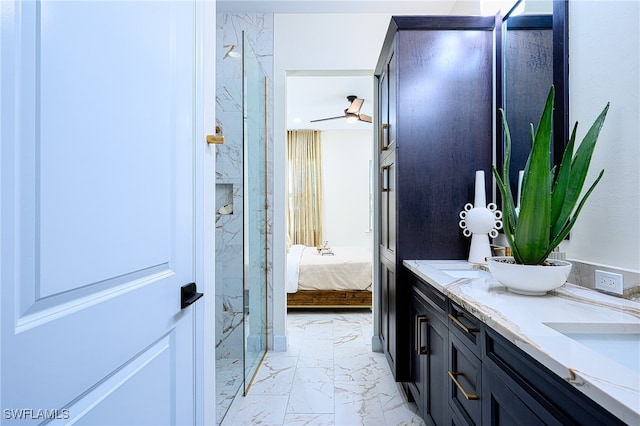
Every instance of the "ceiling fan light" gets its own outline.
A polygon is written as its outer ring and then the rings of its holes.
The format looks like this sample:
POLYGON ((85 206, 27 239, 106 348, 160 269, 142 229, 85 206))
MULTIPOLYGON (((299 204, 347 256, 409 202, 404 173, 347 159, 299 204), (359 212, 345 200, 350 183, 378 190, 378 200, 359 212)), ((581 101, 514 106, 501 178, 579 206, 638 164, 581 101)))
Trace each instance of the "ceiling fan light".
POLYGON ((311 123, 332 120, 345 118, 347 123, 355 123, 359 121, 370 123, 372 122, 372 117, 361 113, 360 112, 364 99, 357 98, 355 95, 351 95, 346 98, 352 104, 344 110, 344 115, 333 117, 323 118, 312 120, 310 120, 311 123))
POLYGON ((347 113, 346 117, 346 121, 349 123, 355 123, 358 121, 358 117, 356 114, 348 113, 347 113))

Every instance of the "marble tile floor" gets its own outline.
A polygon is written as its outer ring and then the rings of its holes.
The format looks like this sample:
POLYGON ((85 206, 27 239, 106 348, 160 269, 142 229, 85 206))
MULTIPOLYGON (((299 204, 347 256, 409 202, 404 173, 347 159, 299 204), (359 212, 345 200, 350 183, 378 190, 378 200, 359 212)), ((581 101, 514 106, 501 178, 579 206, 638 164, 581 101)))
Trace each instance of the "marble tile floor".
POLYGON ((216 362, 216 419, 223 419, 236 395, 237 394, 241 395, 243 390, 242 388, 243 382, 243 363, 241 359, 218 359, 216 362))
POLYGON ((381 426, 404 425, 424 425, 413 403, 408 403, 399 385, 394 381, 386 360, 383 354, 371 352, 372 316, 371 311, 292 311, 287 315, 289 342, 288 352, 269 352, 262 364, 246 397, 239 392, 222 422, 222 426, 266 425, 336 425, 351 426, 362 425, 381 426))

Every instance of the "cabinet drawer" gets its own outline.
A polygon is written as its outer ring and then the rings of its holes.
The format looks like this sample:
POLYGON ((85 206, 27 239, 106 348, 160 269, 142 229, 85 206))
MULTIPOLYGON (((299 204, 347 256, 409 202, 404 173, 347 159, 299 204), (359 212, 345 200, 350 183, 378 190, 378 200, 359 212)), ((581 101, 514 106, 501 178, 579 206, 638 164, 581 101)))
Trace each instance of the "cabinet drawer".
POLYGON ((449 302, 448 323, 449 330, 457 337, 478 357, 480 357, 482 352, 480 346, 482 341, 481 334, 483 323, 460 306, 452 302, 449 302))
POLYGON ((405 268, 409 282, 408 283, 417 291, 419 291, 425 301, 433 308, 433 312, 437 313, 437 319, 448 325, 446 313, 447 313, 447 300, 446 296, 431 285, 425 282, 409 270, 410 269, 405 268))
POLYGON ((449 381, 448 385, 449 405, 456 418, 464 420, 465 424, 472 425, 481 424, 481 399, 480 395, 482 387, 482 365, 480 360, 455 334, 450 331, 449 336, 449 366, 448 371, 449 381))

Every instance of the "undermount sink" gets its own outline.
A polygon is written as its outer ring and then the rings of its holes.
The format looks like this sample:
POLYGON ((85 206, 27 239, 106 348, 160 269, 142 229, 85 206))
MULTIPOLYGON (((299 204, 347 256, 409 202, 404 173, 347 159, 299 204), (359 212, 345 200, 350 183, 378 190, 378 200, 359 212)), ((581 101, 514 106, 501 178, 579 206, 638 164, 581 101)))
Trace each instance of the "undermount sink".
POLYGON ((640 374, 640 323, 543 323, 547 326, 555 330, 569 338, 614 361, 640 374))
POLYGON ((479 269, 472 264, 468 263, 434 263, 429 265, 430 266, 451 277, 456 278, 487 278, 491 277, 491 274, 485 270, 479 269))
POLYGON ((487 278, 491 276, 490 273, 483 270, 477 269, 441 269, 440 271, 452 277, 457 278, 487 278))

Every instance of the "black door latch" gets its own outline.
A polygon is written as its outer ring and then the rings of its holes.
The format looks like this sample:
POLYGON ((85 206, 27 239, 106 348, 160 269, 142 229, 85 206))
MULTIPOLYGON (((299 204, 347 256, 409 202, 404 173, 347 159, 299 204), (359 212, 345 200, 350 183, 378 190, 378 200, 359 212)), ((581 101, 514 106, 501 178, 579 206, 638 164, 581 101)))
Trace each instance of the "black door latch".
POLYGON ((196 301, 203 296, 203 293, 198 293, 195 281, 194 283, 190 283, 185 285, 181 287, 181 309, 183 309, 194 303, 196 301))

